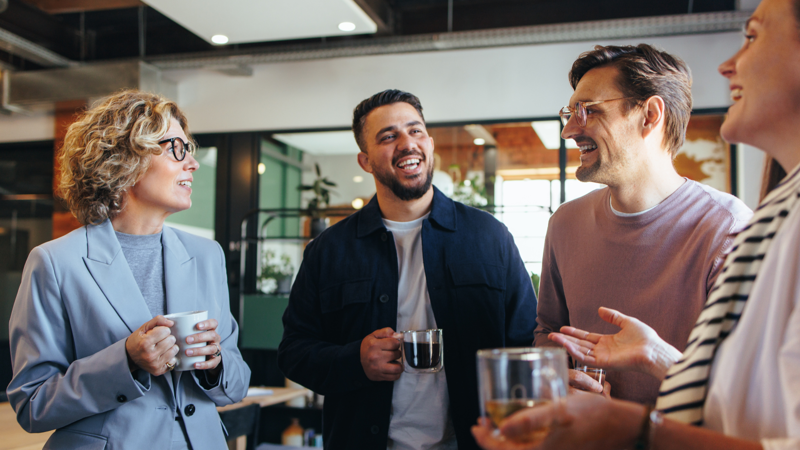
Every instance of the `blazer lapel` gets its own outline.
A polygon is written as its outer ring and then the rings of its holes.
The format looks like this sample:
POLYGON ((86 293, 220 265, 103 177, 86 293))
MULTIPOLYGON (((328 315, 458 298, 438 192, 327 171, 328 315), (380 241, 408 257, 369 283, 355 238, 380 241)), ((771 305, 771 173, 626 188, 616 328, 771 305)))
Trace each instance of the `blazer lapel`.
POLYGON ((196 292, 197 283, 196 260, 188 254, 185 247, 172 228, 164 226, 162 237, 164 260, 167 312, 169 314, 197 310, 198 306, 196 292))
POLYGON ((87 237, 87 256, 83 258, 87 268, 109 302, 132 333, 151 318, 151 314, 145 302, 121 249, 110 221, 106 220, 102 224, 95 226, 90 225, 86 227, 87 237))

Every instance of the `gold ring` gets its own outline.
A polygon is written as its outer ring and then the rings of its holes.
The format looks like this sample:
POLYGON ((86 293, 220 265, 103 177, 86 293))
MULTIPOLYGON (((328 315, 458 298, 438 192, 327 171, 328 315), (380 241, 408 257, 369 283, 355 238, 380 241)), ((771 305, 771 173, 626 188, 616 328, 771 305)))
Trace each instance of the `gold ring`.
POLYGON ((219 357, 221 354, 221 347, 217 344, 213 344, 217 347, 217 351, 211 356, 215 357, 219 357))
POLYGON ((175 365, 174 363, 167 362, 166 365, 168 371, 172 371, 174 369, 175 365))

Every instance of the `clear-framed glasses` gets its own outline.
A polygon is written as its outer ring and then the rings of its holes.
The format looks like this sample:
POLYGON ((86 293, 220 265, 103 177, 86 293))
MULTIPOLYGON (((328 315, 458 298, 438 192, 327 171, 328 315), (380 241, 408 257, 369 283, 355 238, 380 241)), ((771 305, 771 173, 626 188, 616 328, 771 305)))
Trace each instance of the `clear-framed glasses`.
POLYGON ((177 137, 172 137, 174 138, 165 139, 157 143, 160 145, 165 143, 169 143, 168 151, 171 151, 174 157, 178 161, 183 161, 187 153, 195 155, 197 150, 196 145, 192 142, 184 142, 181 138, 177 137))
POLYGON ((574 107, 566 106, 559 111, 559 115, 564 126, 565 126, 574 114, 578 125, 582 127, 586 126, 587 122, 587 107, 601 104, 606 102, 630 99, 636 97, 625 97, 621 98, 617 98, 597 101, 586 102, 580 101, 576 102, 574 107))

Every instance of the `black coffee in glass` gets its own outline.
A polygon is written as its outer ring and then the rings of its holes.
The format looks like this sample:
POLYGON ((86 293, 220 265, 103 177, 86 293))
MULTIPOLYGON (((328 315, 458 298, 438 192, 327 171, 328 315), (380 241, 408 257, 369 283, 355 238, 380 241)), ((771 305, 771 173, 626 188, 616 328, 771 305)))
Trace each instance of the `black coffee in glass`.
POLYGON ((440 361, 440 356, 439 343, 421 342, 414 343, 410 342, 404 342, 404 352, 407 363, 412 367, 416 369, 430 369, 439 365, 440 361))

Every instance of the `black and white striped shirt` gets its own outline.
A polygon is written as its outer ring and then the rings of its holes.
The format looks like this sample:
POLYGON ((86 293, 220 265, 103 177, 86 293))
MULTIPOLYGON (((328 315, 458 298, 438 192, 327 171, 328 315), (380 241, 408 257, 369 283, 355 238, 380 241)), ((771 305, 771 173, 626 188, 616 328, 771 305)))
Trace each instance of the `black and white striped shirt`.
POLYGON ((731 333, 741 317, 754 283, 769 249, 785 220, 800 198, 800 166, 781 182, 756 210, 749 224, 736 238, 731 251, 690 336, 689 341, 682 357, 669 371, 661 386, 657 406, 668 418, 695 425, 703 425, 703 409, 708 389, 709 375, 716 352, 721 342, 731 333))

